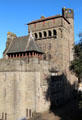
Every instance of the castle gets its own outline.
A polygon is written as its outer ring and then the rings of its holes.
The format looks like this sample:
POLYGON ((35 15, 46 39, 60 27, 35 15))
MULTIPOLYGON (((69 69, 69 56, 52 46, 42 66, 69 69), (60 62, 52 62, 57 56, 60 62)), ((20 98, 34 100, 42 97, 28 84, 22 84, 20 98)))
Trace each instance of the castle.
MULTIPOLYGON (((50 105, 50 102, 46 100, 46 99, 45 95, 48 88, 47 79, 48 76, 52 76, 51 77, 60 75, 64 73, 66 76, 70 84, 73 85, 77 80, 74 75, 73 76, 69 70, 70 61, 73 60, 73 52, 72 50, 74 42, 74 13, 72 9, 68 9, 64 8, 62 10, 62 15, 58 15, 49 17, 45 17, 43 16, 38 20, 33 21, 29 23, 28 24, 28 36, 18 37, 14 34, 10 32, 8 32, 7 37, 6 48, 3 54, 4 58, 0 59, 0 114, 2 118, 2 120, 17 120, 21 119, 25 117, 28 118, 32 117, 34 111, 35 112, 43 112, 48 110, 50 105)), ((59 90, 59 92, 56 92, 55 97, 54 103, 57 104, 64 100, 69 98, 70 96, 70 89, 64 81, 64 80, 59 79, 61 80, 56 81, 54 85, 56 90, 59 90), (62 87, 64 87, 63 93, 62 91, 62 87)))

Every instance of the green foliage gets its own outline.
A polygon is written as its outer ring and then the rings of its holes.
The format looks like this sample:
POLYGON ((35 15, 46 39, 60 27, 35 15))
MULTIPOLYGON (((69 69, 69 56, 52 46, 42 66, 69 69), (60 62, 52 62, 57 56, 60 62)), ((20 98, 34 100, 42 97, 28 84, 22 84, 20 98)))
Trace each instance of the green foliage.
POLYGON ((79 34, 80 42, 79 43, 75 45, 73 49, 74 49, 74 59, 75 60, 71 61, 70 70, 75 73, 75 74, 78 78, 78 80, 82 79, 82 33, 79 34))

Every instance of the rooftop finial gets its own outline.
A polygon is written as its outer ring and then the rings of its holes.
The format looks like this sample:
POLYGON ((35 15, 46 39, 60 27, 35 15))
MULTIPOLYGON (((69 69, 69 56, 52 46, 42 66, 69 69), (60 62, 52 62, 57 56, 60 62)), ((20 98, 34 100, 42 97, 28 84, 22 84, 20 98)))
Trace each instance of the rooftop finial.
POLYGON ((34 38, 32 34, 32 31, 30 31, 29 35, 29 39, 30 38, 34 40, 34 38))
POLYGON ((46 17, 42 16, 41 15, 41 19, 44 19, 46 17))

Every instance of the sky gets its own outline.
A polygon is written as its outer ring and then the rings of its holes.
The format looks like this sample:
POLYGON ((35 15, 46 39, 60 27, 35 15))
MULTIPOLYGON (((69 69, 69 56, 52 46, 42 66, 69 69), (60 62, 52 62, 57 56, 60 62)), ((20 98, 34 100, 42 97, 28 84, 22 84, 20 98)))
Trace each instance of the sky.
POLYGON ((46 17, 55 15, 60 14, 62 14, 62 11, 61 11, 63 7, 70 8, 74 10, 74 26, 75 38, 75 42, 77 43, 79 39, 78 36, 79 32, 82 32, 82 0, 0 0, 0 59, 2 56, 2 54, 5 49, 6 45, 7 36, 7 32, 12 32, 16 34, 18 36, 24 36, 28 34, 28 26, 25 24, 33 20, 39 19, 41 16, 45 16, 46 17))

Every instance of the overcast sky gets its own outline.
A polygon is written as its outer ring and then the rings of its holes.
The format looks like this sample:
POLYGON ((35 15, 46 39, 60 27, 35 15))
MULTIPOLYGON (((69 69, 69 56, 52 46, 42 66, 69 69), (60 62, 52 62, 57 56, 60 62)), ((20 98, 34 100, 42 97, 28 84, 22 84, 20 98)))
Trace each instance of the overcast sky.
POLYGON ((23 36, 28 34, 28 26, 24 25, 27 23, 33 20, 39 19, 42 15, 46 17, 51 16, 58 14, 61 14, 61 11, 62 7, 70 8, 74 9, 74 20, 75 40, 77 43, 78 39, 78 33, 82 31, 82 0, 0 0, 0 57, 2 57, 2 54, 5 48, 7 37, 7 33, 8 31, 13 32, 18 36, 23 36))

